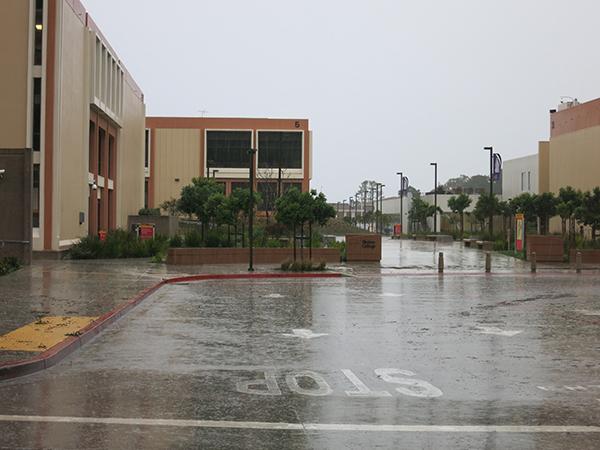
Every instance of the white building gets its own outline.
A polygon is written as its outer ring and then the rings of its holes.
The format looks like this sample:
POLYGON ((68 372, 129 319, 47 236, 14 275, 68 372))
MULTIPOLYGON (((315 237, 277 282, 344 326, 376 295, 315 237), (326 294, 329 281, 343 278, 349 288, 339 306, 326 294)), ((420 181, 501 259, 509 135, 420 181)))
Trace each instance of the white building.
POLYGON ((539 194, 539 181, 538 173, 539 164, 538 153, 505 161, 503 162, 503 174, 502 199, 507 200, 514 198, 523 193, 539 194))
MULTIPOLYGON (((400 223, 399 219, 400 213, 400 209, 401 205, 399 195, 394 197, 390 197, 384 198, 382 202, 383 204, 382 210, 383 214, 392 216, 393 224, 400 223)), ((404 232, 408 232, 409 222, 408 213, 412 205, 412 194, 409 192, 402 200, 402 213, 403 217, 402 220, 402 228, 404 232)))

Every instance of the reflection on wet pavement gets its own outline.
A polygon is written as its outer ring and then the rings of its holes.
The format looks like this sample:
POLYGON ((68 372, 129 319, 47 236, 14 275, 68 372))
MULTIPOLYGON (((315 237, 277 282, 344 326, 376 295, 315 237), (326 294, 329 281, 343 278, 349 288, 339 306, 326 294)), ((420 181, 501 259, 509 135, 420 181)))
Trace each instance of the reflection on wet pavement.
MULTIPOLYGON (((18 423, 0 419, 0 446, 83 448, 454 448, 598 448, 600 434, 584 428, 575 433, 550 433, 545 427, 596 427, 600 422, 598 316, 588 312, 600 311, 600 277, 565 275, 538 277, 507 273, 518 269, 516 261, 499 261, 507 271, 502 276, 430 277, 398 273, 404 264, 424 268, 433 253, 432 243, 410 243, 410 255, 395 254, 405 242, 386 244, 384 266, 389 264, 391 273, 379 273, 376 267, 351 266, 359 276, 339 279, 297 280, 213 281, 166 286, 78 352, 48 371, 0 384, 0 415, 91 418, 85 423, 49 423, 32 418, 18 423), (427 429, 419 431, 385 429, 390 425, 457 426, 456 430, 427 429), (527 431, 469 431, 466 426, 528 426, 527 431), (184 420, 217 421, 222 427, 183 425, 184 420), (92 418, 133 419, 133 423, 93 423, 92 418), (293 424, 289 429, 261 429, 262 424, 293 424), (142 423, 141 419, 176 421, 169 424, 142 423), (351 426, 373 425, 371 432, 351 426)), ((476 268, 482 256, 457 249, 446 257, 476 268)))

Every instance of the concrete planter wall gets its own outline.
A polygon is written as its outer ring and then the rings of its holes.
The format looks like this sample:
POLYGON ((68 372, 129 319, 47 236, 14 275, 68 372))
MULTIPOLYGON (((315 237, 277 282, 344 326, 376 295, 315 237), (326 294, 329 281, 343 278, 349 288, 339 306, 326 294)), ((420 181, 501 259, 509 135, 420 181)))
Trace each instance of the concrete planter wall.
POLYGON ((582 259, 582 263, 589 263, 600 264, 600 249, 582 249, 578 250, 573 248, 570 252, 570 262, 574 263, 576 260, 576 253, 581 251, 582 259))
MULTIPOLYGON (((182 265, 223 264, 244 264, 248 262, 249 256, 249 248, 169 248, 167 256, 167 264, 182 265)), ((280 264, 285 261, 293 258, 293 248, 254 248, 254 264, 280 264)), ((322 248, 312 249, 312 260, 316 262, 340 263, 340 253, 338 249, 322 248)), ((309 259, 309 251, 306 247, 303 251, 304 259, 309 259)), ((300 260, 301 251, 298 247, 297 252, 297 259, 300 260)))
POLYGON ((172 237, 179 232, 179 219, 174 216, 150 216, 146 215, 142 216, 137 215, 128 216, 128 230, 131 230, 133 224, 155 224, 155 233, 162 235, 172 237))
POLYGON ((563 262, 564 248, 562 237, 555 236, 529 235, 526 237, 527 259, 530 260, 532 252, 536 252, 536 260, 539 262, 563 262))

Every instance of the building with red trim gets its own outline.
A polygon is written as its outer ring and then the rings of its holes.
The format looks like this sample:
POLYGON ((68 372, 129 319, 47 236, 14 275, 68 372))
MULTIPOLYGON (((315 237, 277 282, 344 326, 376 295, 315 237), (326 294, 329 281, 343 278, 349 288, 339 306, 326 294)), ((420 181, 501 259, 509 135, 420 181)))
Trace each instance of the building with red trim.
POLYGON ((79 0, 2 0, 0 7, 0 51, 3 67, 0 73, 0 148, 31 148, 33 152, 33 250, 60 252, 84 236, 127 225, 127 216, 136 213, 144 204, 144 145, 145 107, 143 94, 106 38, 98 28, 79 0))

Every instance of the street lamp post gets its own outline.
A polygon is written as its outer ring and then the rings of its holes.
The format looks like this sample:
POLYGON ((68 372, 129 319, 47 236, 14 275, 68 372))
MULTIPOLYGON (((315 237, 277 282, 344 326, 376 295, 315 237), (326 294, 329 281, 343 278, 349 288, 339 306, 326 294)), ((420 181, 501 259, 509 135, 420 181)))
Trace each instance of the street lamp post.
POLYGON ((345 211, 346 199, 343 199, 342 204, 342 220, 346 219, 345 218, 345 211))
POLYGON ((429 164, 434 167, 434 205, 435 209, 434 216, 434 234, 437 233, 437 163, 433 162, 429 164))
POLYGON ((383 189, 386 185, 381 183, 380 188, 380 233, 383 234, 384 230, 383 211, 383 189))
POLYGON ((395 174, 399 175, 400 179, 400 188, 399 192, 400 200, 400 227, 401 225, 400 231, 400 235, 402 235, 404 230, 403 227, 403 172, 398 172, 395 174))
POLYGON ((249 188, 250 192, 249 205, 249 220, 248 224, 249 242, 249 266, 248 271, 252 272, 254 271, 253 264, 253 229, 254 207, 254 191, 255 169, 255 156, 258 150, 254 149, 249 149, 248 152, 250 156, 250 165, 249 169, 250 179, 249 188))
POLYGON ((489 151, 490 155, 490 199, 489 197, 490 205, 489 228, 489 239, 492 240, 493 232, 493 199, 492 201, 493 195, 493 146, 485 147, 484 148, 485 151, 489 151))

